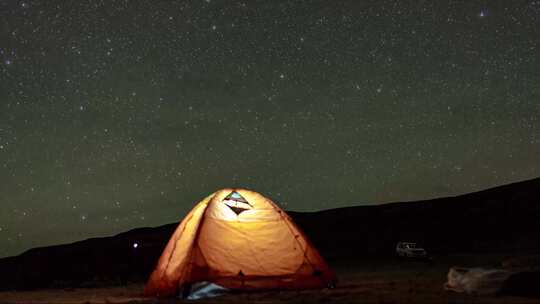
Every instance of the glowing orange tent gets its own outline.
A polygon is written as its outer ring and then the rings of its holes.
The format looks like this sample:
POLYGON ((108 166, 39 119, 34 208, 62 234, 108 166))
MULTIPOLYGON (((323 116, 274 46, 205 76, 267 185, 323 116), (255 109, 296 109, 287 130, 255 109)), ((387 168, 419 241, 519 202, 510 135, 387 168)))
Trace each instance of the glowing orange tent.
POLYGON ((225 189, 213 193, 197 204, 179 225, 167 245, 145 288, 145 296, 169 296, 176 295, 193 283, 205 281, 214 283, 227 288, 244 290, 261 289, 296 289, 321 288, 334 285, 336 278, 334 274, 317 251, 288 215, 269 199, 255 192, 241 189, 225 189))

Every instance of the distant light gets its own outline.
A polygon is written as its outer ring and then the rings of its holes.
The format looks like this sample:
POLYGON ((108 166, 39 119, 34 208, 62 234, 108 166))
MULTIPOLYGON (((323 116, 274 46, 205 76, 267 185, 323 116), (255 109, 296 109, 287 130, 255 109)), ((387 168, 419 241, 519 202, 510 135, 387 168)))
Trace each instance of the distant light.
POLYGON ((133 243, 133 248, 135 249, 139 247, 139 244, 137 243, 133 243))
POLYGON ((487 16, 487 10, 484 9, 480 11, 479 16, 479 17, 483 17, 482 18, 487 16))

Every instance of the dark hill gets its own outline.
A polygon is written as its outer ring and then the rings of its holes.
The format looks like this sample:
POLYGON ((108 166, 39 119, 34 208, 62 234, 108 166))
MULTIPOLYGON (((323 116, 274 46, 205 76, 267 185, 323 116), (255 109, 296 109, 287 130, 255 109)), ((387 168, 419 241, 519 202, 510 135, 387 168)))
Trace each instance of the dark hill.
MULTIPOLYGON (((540 252, 540 178, 512 184, 460 196, 414 202, 396 203, 374 206, 362 206, 327 210, 310 213, 293 212, 289 213, 315 244, 324 256, 331 260, 373 255, 381 256, 393 254, 395 243, 400 240, 418 241, 430 252, 439 254, 458 253, 490 253, 527 254, 540 252)), ((32 249, 16 257, 0 259, 0 289, 25 289, 51 287, 95 286, 102 284, 119 284, 135 281, 144 281, 154 266, 177 223, 159 227, 135 229, 112 237, 95 238, 70 244, 32 249), (137 248, 132 247, 134 243, 139 244, 137 248)))
POLYGON ((415 202, 396 203, 374 206, 340 208, 311 213, 291 214, 308 234, 312 240, 326 256, 339 258, 348 256, 392 254, 396 243, 400 240, 409 240, 418 242, 426 247, 431 253, 497 253, 520 254, 536 253, 540 251, 540 178, 539 178, 463 195, 415 202))

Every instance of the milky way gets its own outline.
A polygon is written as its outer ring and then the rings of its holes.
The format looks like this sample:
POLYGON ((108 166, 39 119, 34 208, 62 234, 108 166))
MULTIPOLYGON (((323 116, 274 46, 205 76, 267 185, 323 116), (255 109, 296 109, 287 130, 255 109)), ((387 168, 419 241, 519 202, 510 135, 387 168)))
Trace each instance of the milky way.
POLYGON ((540 175, 540 1, 174 1, 24 1, 2 0, 0 10, 0 256, 15 254, 28 248, 117 233, 135 227, 165 224, 181 219, 197 200, 222 187, 245 187, 267 195, 289 210, 315 210, 358 204, 413 200, 459 194, 540 175))

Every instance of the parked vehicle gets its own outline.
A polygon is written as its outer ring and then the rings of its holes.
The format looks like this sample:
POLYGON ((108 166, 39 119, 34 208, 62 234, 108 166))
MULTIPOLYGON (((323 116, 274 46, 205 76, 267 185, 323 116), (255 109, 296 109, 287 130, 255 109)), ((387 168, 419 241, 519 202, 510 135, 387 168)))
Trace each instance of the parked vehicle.
POLYGON ((427 253, 425 249, 417 246, 417 244, 413 242, 398 242, 396 246, 396 252, 399 257, 418 258, 425 258, 427 257, 427 253))

